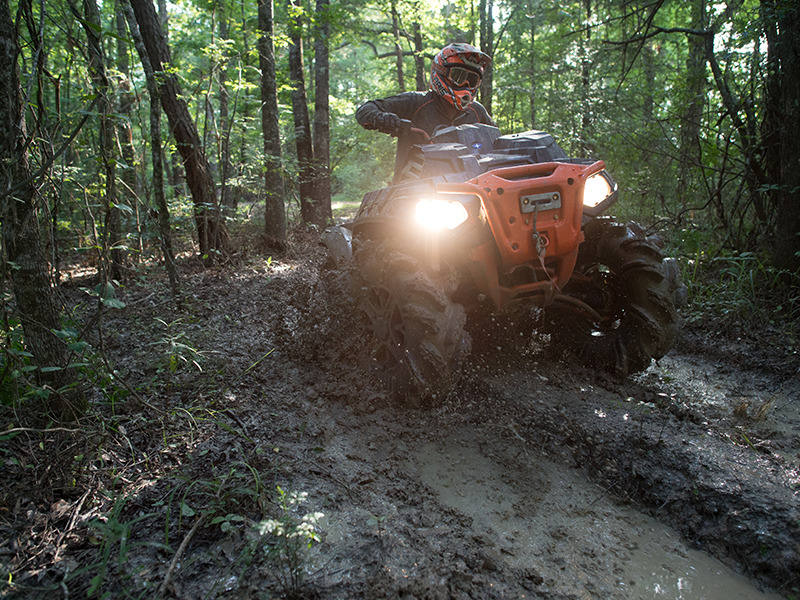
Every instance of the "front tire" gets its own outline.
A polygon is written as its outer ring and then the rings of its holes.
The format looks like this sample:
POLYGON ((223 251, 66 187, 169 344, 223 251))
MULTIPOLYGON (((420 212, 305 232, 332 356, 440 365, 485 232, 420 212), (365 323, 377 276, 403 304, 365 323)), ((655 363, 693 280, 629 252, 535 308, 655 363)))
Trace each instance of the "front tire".
POLYGON ((609 370, 621 377, 646 369, 654 358, 659 359, 671 348, 677 332, 678 320, 675 304, 675 280, 663 258, 656 239, 645 236, 642 228, 633 223, 624 225, 607 218, 598 218, 585 225, 585 242, 581 245, 575 272, 562 292, 587 304, 596 312, 593 316, 583 313, 565 315, 565 306, 555 306, 549 316, 551 336, 561 347, 578 353, 589 365, 609 370))
POLYGON ((445 280, 429 274, 419 260, 395 248, 388 242, 366 240, 359 243, 355 253, 355 261, 359 275, 356 292, 360 306, 369 319, 376 341, 375 356, 382 375, 396 396, 409 400, 417 397, 441 399, 455 383, 461 363, 470 350, 470 339, 465 330, 465 313, 462 306, 452 301, 446 292, 445 280))

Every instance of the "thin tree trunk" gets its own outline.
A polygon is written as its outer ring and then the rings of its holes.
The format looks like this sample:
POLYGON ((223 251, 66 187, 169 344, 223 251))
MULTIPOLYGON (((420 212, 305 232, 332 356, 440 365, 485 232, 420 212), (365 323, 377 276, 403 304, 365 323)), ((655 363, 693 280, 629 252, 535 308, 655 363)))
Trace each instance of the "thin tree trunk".
MULTIPOLYGON (((117 0, 116 5, 116 27, 118 36, 116 42, 116 62, 120 77, 120 81, 118 93, 118 113, 123 118, 117 119, 117 130, 123 163, 120 175, 123 186, 118 196, 123 199, 128 206, 137 207, 136 214, 138 214, 136 165, 131 123, 133 112, 134 95, 131 90, 130 69, 130 63, 126 38, 127 28, 121 2, 117 0)), ((139 255, 143 252, 141 222, 137 218, 137 240, 139 255)))
POLYGON ((273 0, 258 0, 258 21, 260 32, 258 43, 261 78, 261 116, 264 154, 265 196, 265 237, 268 245, 280 249, 286 246, 286 226, 285 193, 281 155, 281 149, 273 37, 273 0))
MULTIPOLYGON (((40 367, 59 367, 63 370, 47 372, 37 371, 39 383, 58 391, 67 382, 71 372, 65 369, 67 361, 66 348, 51 332, 60 329, 60 317, 47 276, 45 261, 40 244, 39 229, 35 205, 35 185, 31 178, 26 148, 28 143, 17 64, 19 52, 15 28, 10 15, 8 0, 0 0, 0 131, 4 132, 0 137, 0 200, 3 240, 7 260, 13 267, 8 269, 22 327, 26 347, 33 356, 33 362, 40 367)), ((76 402, 64 394, 56 393, 50 395, 43 407, 46 412, 55 412, 59 418, 67 419, 76 417, 86 408, 82 402, 76 402)))
MULTIPOLYGON (((111 264, 110 276, 115 279, 122 280, 123 252, 118 247, 121 243, 120 233, 121 223, 120 212, 116 205, 116 161, 114 143, 114 125, 111 119, 112 105, 109 94, 110 88, 107 74, 103 44, 100 34, 102 27, 99 11, 95 0, 83 0, 84 18, 82 22, 88 42, 89 69, 95 94, 98 96, 98 110, 100 117, 100 154, 105 177, 104 207, 105 211, 104 244, 110 246, 111 264)), ((101 262, 101 281, 105 284, 107 275, 101 262)))
MULTIPOLYGON (((680 128, 679 166, 677 196, 680 201, 685 201, 687 194, 687 189, 691 182, 691 171, 700 164, 699 140, 701 121, 704 109, 707 85, 704 40, 701 36, 691 35, 688 39, 688 53, 686 61, 686 96, 683 104, 685 108, 682 117, 680 128)), ((693 30, 701 31, 706 29, 706 0, 692 0, 692 18, 690 26, 693 30)))
MULTIPOLYGON (((425 76, 424 62, 421 29, 419 21, 415 21, 413 24, 414 46, 415 78, 415 82, 417 91, 423 91, 427 89, 426 77, 425 76)), ((417 12, 419 8, 417 3, 416 7, 417 12)))
MULTIPOLYGON (((494 0, 480 0, 479 8, 480 28, 480 50, 491 57, 493 57, 494 52, 493 1, 494 0)), ((490 64, 486 69, 483 76, 480 88, 480 98, 481 102, 489 114, 492 115, 493 75, 493 64, 490 64)))
POLYGON ((130 4, 128 0, 121 0, 121 5, 136 49, 141 61, 146 78, 146 83, 150 100, 150 124, 153 195, 158 217, 159 233, 162 251, 173 297, 177 301, 180 295, 180 286, 172 243, 172 237, 169 218, 169 211, 164 190, 164 168, 162 159, 161 114, 158 85, 149 58, 130 4))
POLYGON ((392 26, 392 30, 394 42, 394 50, 396 58, 396 70, 399 92, 406 92, 404 76, 403 52, 400 40, 399 25, 399 19, 397 9, 397 0, 391 0, 390 7, 392 26))
POLYGON ((531 129, 536 128, 536 43, 536 22, 537 16, 536 12, 537 4, 537 0, 530 0, 528 17, 530 20, 530 47, 529 52, 530 90, 529 94, 530 102, 530 111, 531 129))
POLYGON ((159 82, 159 95, 163 110, 167 115, 172 133, 183 160, 187 182, 193 197, 195 218, 201 256, 211 259, 214 252, 226 253, 229 248, 228 234, 222 221, 209 165, 186 103, 182 98, 177 76, 170 71, 170 52, 165 40, 160 23, 150 0, 130 0, 150 62, 159 82))
POLYGON ((654 117, 654 106, 655 102, 654 98, 655 88, 655 58, 653 45, 648 41, 644 41, 641 49, 644 74, 644 94, 642 114, 642 129, 645 133, 650 130, 654 117))
MULTIPOLYGON (((222 205, 231 214, 235 213, 236 207, 236 194, 230 192, 229 183, 232 173, 232 167, 230 157, 230 138, 231 126, 229 112, 229 97, 226 85, 228 68, 230 60, 225 56, 219 68, 218 80, 219 84, 219 121, 218 125, 220 138, 221 189, 220 196, 222 205)), ((229 41, 228 20, 227 15, 219 14, 219 31, 220 39, 224 42, 229 41)))
POLYGON ((591 16, 591 0, 583 0, 583 5, 585 12, 585 33, 581 38, 580 48, 581 56, 581 144, 585 154, 591 153, 591 145, 590 140, 591 134, 590 89, 590 61, 589 56, 590 50, 591 30, 590 26, 591 16))
POLYGON ((292 103, 295 131, 295 140, 299 172, 298 181, 302 219, 306 224, 324 224, 324 218, 314 200, 313 152, 303 67, 302 26, 298 17, 289 19, 289 62, 290 78, 292 85, 292 103))
POLYGON ((332 218, 331 201, 330 170, 330 122, 329 99, 329 51, 328 44, 330 26, 328 20, 329 16, 328 12, 329 0, 316 0, 316 11, 317 25, 315 29, 315 103, 313 141, 313 146, 315 165, 315 197, 318 210, 325 223, 332 218))

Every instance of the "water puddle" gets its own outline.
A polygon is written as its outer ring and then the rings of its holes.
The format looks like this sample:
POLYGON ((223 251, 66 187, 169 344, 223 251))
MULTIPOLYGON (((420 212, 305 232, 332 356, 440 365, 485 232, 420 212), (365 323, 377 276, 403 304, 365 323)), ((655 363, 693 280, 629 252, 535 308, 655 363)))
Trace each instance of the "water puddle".
POLYGON ((759 591, 750 581, 707 554, 688 548, 670 528, 632 508, 619 505, 601 488, 587 481, 578 473, 520 448, 500 447, 497 439, 481 438, 480 432, 465 430, 444 440, 422 446, 411 460, 421 480, 437 494, 441 503, 472 518, 477 540, 488 554, 512 568, 531 570, 539 574, 549 591, 594 598, 615 598, 697 600, 779 600, 780 596, 759 591))

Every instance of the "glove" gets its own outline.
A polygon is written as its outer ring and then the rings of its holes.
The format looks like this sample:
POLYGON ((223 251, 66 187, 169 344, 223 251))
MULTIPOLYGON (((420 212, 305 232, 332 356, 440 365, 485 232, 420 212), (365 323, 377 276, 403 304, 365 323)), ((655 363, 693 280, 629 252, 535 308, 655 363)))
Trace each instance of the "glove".
POLYGON ((413 124, 410 120, 400 119, 398 123, 398 127, 394 135, 403 138, 412 145, 422 145, 430 143, 430 138, 426 131, 413 126, 413 124))
POLYGON ((395 135, 399 126, 400 119, 396 114, 385 112, 377 115, 375 119, 375 129, 391 135, 395 135))

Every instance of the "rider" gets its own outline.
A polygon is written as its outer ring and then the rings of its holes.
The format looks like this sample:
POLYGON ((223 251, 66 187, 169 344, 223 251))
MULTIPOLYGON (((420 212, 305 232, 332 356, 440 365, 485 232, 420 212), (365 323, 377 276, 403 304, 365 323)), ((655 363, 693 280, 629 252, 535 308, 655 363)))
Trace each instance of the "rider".
POLYGON ((430 88, 428 92, 411 91, 381 99, 371 100, 359 107, 356 113, 356 119, 365 129, 374 129, 398 137, 398 142, 395 166, 395 178, 400 173, 407 160, 410 146, 427 143, 437 127, 475 123, 495 124, 483 106, 474 99, 486 68, 491 64, 491 58, 470 44, 462 43, 453 43, 444 47, 434 58, 432 64, 430 88))

